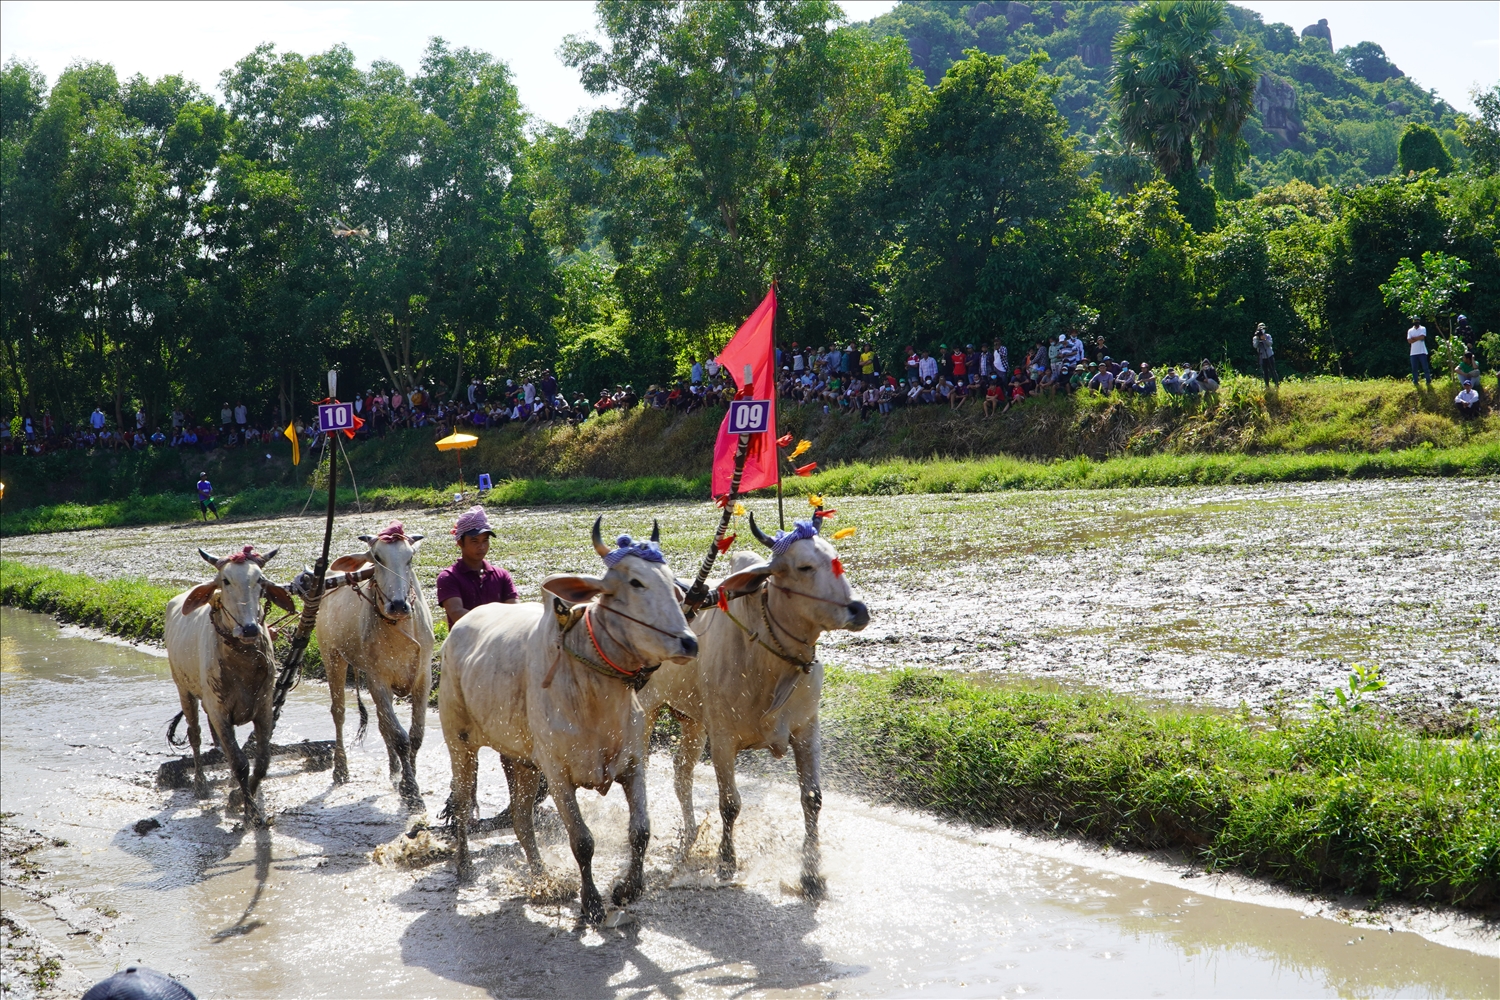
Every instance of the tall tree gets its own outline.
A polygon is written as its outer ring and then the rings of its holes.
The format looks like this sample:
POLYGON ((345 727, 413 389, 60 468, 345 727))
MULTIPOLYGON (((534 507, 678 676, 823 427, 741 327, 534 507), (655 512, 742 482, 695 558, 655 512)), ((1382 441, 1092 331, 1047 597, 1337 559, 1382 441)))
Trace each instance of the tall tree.
POLYGON ((861 219, 849 199, 876 160, 895 111, 912 99, 917 83, 900 44, 833 29, 842 14, 825 0, 641 3, 612 0, 597 5, 603 44, 574 36, 563 45, 564 60, 578 68, 589 92, 618 95, 624 107, 594 114, 575 138, 574 156, 588 164, 567 188, 592 178, 591 203, 604 210, 597 226, 619 266, 614 276, 636 321, 669 330, 698 332, 742 319, 778 273, 798 287, 783 290, 795 323, 821 330, 853 323, 856 299, 871 292, 841 264, 861 256, 855 232, 838 227, 861 219))
POLYGON ((1252 108, 1257 75, 1257 58, 1250 44, 1221 45, 1214 33, 1230 26, 1222 0, 1154 0, 1131 11, 1113 46, 1116 59, 1113 86, 1121 138, 1131 147, 1147 155, 1178 192, 1180 210, 1199 232, 1213 227, 1215 199, 1198 178, 1197 168, 1215 162, 1230 175, 1218 186, 1233 192, 1240 129, 1252 108))
POLYGON ((1075 228, 1087 210, 1090 186, 1079 177, 1084 159, 1066 134, 1065 121, 1052 100, 1053 82, 1039 71, 1039 58, 1011 67, 1004 58, 971 51, 966 59, 952 66, 932 96, 906 111, 891 150, 883 207, 890 247, 882 264, 887 278, 884 322, 889 346, 943 339, 952 342, 1006 337, 1018 339, 1060 291, 1069 291, 1074 272, 1075 228))

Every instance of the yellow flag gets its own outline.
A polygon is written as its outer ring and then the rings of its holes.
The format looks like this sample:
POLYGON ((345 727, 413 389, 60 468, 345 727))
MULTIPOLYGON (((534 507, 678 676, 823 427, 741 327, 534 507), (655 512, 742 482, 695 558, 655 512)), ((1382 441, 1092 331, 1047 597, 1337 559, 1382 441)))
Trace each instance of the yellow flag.
POLYGON ((300 449, 298 436, 293 422, 288 425, 284 432, 284 436, 290 440, 292 448, 292 459, 294 466, 300 465, 300 449))

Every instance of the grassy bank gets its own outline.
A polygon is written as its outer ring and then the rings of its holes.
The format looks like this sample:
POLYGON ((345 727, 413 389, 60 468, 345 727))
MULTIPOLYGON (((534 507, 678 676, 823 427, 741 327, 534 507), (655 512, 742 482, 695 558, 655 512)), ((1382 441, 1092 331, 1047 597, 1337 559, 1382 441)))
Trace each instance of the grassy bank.
MULTIPOLYGON (((1071 460, 1037 461, 1007 457, 961 460, 899 460, 877 463, 851 462, 808 477, 790 478, 784 485, 788 494, 826 493, 834 496, 996 492, 1004 490, 1030 490, 1239 484, 1417 477, 1488 476, 1500 474, 1500 441, 1445 448, 1423 447, 1378 453, 1208 454, 1166 454, 1095 461, 1083 456, 1071 460)), ((566 480, 520 479, 501 481, 481 499, 492 507, 616 504, 668 500, 705 500, 708 495, 708 476, 690 477, 650 476, 619 480, 580 478, 566 480)), ((0 513, 0 536, 189 521, 199 516, 195 502, 180 496, 136 497, 94 505, 62 504, 0 513)), ((230 520, 293 514, 308 506, 309 492, 300 488, 264 487, 223 500, 220 513, 230 520)), ((363 489, 357 498, 365 509, 438 508, 451 503, 458 484, 435 487, 386 486, 363 489)), ((356 497, 352 489, 339 490, 340 510, 354 510, 356 497)), ((311 507, 321 510, 326 494, 314 495, 311 507)))
MULTIPOLYGON (((1500 742, 1492 728, 1477 727, 1462 740, 1424 739, 1376 711, 1321 710, 1306 718, 1273 720, 1165 709, 1119 695, 999 688, 918 671, 861 674, 830 668, 824 708, 830 764, 879 796, 979 823, 1006 823, 1030 830, 1069 832, 1124 846, 1184 848, 1211 865, 1273 878, 1302 889, 1339 888, 1376 895, 1490 908, 1500 901, 1500 742)), ((0 559, 0 600, 134 639, 160 639, 162 610, 172 591, 137 580, 102 581, 0 559)), ((309 650, 309 674, 322 675, 315 644, 309 650)))
MULTIPOLYGON (((166 604, 178 591, 152 584, 142 578, 121 578, 102 580, 90 576, 24 565, 11 560, 0 559, 0 603, 53 616, 63 622, 91 627, 127 640, 162 643, 166 604)), ((304 653, 304 676, 325 677, 315 634, 304 653)), ((278 653, 284 652, 290 632, 289 628, 277 643, 278 653)))
POLYGON ((1005 823, 1036 831, 1065 831, 1124 846, 1186 849, 1213 867, 1269 877, 1301 889, 1328 889, 1484 908, 1500 903, 1500 744, 1493 730, 1471 740, 1426 740, 1394 726, 1378 713, 1328 709, 1304 720, 1269 721, 1151 708, 1122 696, 994 689, 925 672, 860 675, 832 670, 824 710, 827 751, 838 769, 859 776, 863 786, 898 802, 981 823, 1005 823))
MULTIPOLYGON (((884 417, 822 411, 821 406, 780 405, 779 428, 814 442, 812 457, 826 469, 838 466, 877 467, 890 463, 985 460, 1003 455, 1034 462, 1239 455, 1255 457, 1400 453, 1417 448, 1448 450, 1500 445, 1500 413, 1492 411, 1475 421, 1458 420, 1447 388, 1417 392, 1406 381, 1317 378, 1287 382, 1268 392, 1254 379, 1231 377, 1216 396, 1199 399, 1159 396, 1149 399, 1091 394, 1034 399, 987 420, 974 404, 953 412, 942 406, 902 408, 884 417)), ((466 470, 525 485, 508 488, 517 503, 546 502, 545 497, 582 495, 591 501, 611 488, 629 500, 644 489, 659 499, 696 486, 708 469, 721 411, 681 415, 639 409, 629 414, 610 413, 575 426, 513 427, 478 431, 479 445, 463 457, 466 470)), ((188 511, 198 472, 207 471, 221 495, 235 498, 240 510, 284 494, 280 507, 305 502, 312 457, 292 468, 287 441, 232 451, 63 452, 31 458, 6 458, 0 477, 6 484, 7 505, 18 510, 73 504, 96 506, 142 495, 173 494, 176 499, 155 501, 188 511)), ((404 430, 348 447, 358 482, 379 503, 390 489, 413 488, 431 493, 439 503, 456 473, 454 457, 432 448, 433 431, 404 430)))

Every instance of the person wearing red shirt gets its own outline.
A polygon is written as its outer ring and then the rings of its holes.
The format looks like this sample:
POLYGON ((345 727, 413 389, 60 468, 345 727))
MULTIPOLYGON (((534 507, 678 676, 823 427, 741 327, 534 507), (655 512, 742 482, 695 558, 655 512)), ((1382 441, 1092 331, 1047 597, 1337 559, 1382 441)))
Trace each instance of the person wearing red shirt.
POLYGON ((449 628, 467 613, 482 605, 492 603, 517 604, 518 595, 511 576, 505 569, 489 563, 486 558, 494 532, 482 507, 476 505, 459 517, 452 532, 460 552, 460 559, 438 575, 436 589, 438 602, 445 612, 449 628))

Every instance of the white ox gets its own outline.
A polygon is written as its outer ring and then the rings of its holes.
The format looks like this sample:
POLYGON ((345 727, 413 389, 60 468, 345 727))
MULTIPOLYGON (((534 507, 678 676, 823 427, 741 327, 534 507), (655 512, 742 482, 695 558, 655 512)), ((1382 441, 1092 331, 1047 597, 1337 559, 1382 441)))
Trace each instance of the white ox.
POLYGON ((365 675, 376 709, 378 726, 388 752, 389 771, 408 809, 424 808, 416 776, 416 760, 425 732, 425 717, 430 689, 432 652, 435 640, 431 613, 414 573, 413 563, 423 535, 406 535, 400 522, 394 522, 378 535, 359 536, 369 549, 363 554, 340 557, 329 568, 331 572, 356 571, 373 562, 373 577, 364 583, 353 583, 325 593, 317 614, 317 633, 327 675, 335 733, 333 781, 338 785, 350 780, 343 738, 346 671, 353 669, 357 686, 360 672, 365 675), (396 716, 394 697, 410 695, 412 705, 410 730, 403 730, 396 716))
MULTIPOLYGON (((802 888, 813 899, 823 894, 818 838, 818 816, 821 808, 819 706, 824 673, 815 648, 824 631, 842 629, 857 631, 869 624, 867 605, 855 598, 833 545, 816 534, 790 541, 766 563, 745 552, 735 556, 732 573, 719 584, 724 610, 708 609, 692 623, 701 643, 698 659, 686 665, 662 665, 639 695, 647 718, 654 720, 662 704, 670 707, 681 723, 682 736, 675 757, 675 788, 682 810, 684 854, 696 838, 692 778, 707 737, 718 786, 723 829, 719 853, 721 872, 727 877, 736 867, 732 830, 742 805, 735 778, 735 757, 741 750, 768 749, 778 760, 791 747, 797 768, 805 831, 802 855, 802 888)), ((775 543, 760 531, 751 515, 750 529, 768 549, 775 543)))
POLYGON ((214 557, 200 548, 199 555, 217 570, 214 579, 173 597, 167 604, 164 637, 172 676, 178 690, 182 712, 170 724, 167 737, 172 741, 177 722, 185 717, 194 763, 194 792, 200 797, 208 795, 201 762, 198 705, 201 699, 214 740, 223 750, 243 796, 246 820, 260 826, 265 820, 255 796, 269 764, 276 668, 269 634, 262 621, 261 600, 268 599, 289 612, 296 609, 287 592, 264 577, 262 568, 279 550, 260 555, 249 546, 231 557, 214 557), (253 722, 257 752, 253 773, 235 735, 234 726, 253 722))
POLYGON ((630 868, 624 880, 615 886, 611 897, 618 906, 635 899, 643 889, 643 861, 650 835, 646 806, 646 719, 633 688, 651 669, 665 661, 687 661, 698 653, 698 643, 680 610, 680 594, 658 548, 621 541, 614 553, 600 541, 600 522, 594 522, 593 544, 608 566, 603 578, 554 574, 543 581, 542 590, 575 607, 560 614, 537 603, 483 605, 467 613, 454 626, 443 646, 439 712, 452 763, 452 790, 448 812, 455 828, 460 879, 473 879, 467 834, 475 792, 478 749, 487 745, 513 761, 510 795, 514 830, 531 866, 540 868, 532 815, 539 782, 544 776, 564 823, 580 870, 582 919, 595 924, 603 917, 602 901, 592 877, 593 839, 578 810, 576 788, 594 788, 604 795, 616 780, 623 786, 629 805, 630 868))

